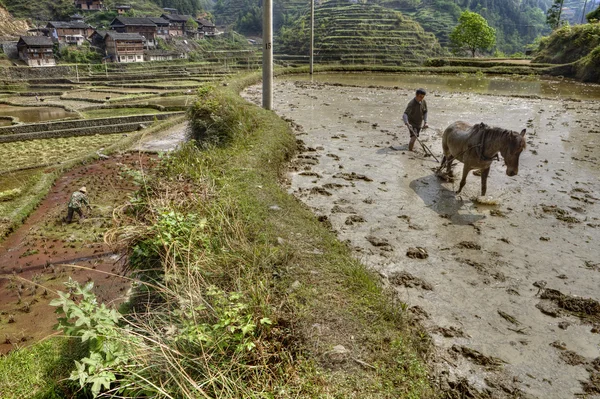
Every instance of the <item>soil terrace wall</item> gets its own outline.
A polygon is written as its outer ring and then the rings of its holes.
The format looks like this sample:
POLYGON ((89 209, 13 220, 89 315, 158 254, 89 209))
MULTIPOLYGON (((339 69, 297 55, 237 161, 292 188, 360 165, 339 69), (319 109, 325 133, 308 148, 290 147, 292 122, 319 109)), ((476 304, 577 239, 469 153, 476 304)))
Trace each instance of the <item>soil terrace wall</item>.
POLYGON ((32 124, 28 124, 0 127, 0 139, 11 135, 29 133, 41 133, 53 131, 76 129, 89 129, 103 126, 133 123, 140 123, 152 121, 155 119, 162 120, 166 119, 172 116, 183 114, 184 111, 160 114, 127 116, 95 119, 83 119, 63 121, 45 122, 32 124))
POLYGON ((11 80, 45 79, 50 78, 63 78, 74 75, 75 73, 70 66, 41 67, 37 68, 28 67, 22 66, 24 67, 0 67, 0 75, 2 79, 11 80))
POLYGON ((27 125, 0 127, 0 143, 6 143, 16 141, 44 139, 61 137, 90 136, 96 134, 109 134, 131 132, 144 127, 142 123, 152 123, 155 119, 160 120, 164 120, 170 117, 184 114, 184 112, 173 112, 169 113, 152 115, 143 115, 97 119, 89 119, 72 121, 39 123, 27 125))

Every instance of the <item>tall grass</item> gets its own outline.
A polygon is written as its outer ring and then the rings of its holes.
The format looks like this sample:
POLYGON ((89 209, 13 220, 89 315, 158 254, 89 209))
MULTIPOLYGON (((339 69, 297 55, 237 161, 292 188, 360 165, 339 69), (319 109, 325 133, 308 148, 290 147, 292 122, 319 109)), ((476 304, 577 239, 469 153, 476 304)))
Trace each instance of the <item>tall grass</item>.
POLYGON ((63 314, 61 324, 64 332, 85 342, 89 352, 79 360, 70 377, 94 395, 102 396, 170 398, 315 398, 345 397, 376 398, 427 398, 435 395, 428 381, 424 359, 429 344, 427 336, 411 325, 404 304, 395 303, 374 274, 350 256, 350 250, 279 184, 287 163, 296 150, 296 141, 287 124, 272 113, 258 108, 240 99, 238 89, 259 79, 255 74, 203 92, 189 112, 195 137, 202 139, 165 158, 158 169, 138 176, 143 188, 115 213, 115 228, 105 235, 108 243, 129 250, 129 275, 135 280, 129 304, 116 315, 95 302, 91 286, 71 286, 55 303, 63 314))

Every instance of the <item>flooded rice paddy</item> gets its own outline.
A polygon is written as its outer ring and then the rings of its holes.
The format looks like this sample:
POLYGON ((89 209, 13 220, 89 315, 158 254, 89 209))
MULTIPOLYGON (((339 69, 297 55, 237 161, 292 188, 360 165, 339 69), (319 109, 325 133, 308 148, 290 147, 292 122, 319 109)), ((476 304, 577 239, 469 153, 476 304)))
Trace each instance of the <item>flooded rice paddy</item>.
POLYGON ((336 73, 315 74, 312 78, 308 75, 291 75, 280 79, 287 81, 312 81, 316 83, 370 86, 397 87, 413 87, 416 83, 435 91, 460 92, 517 96, 534 96, 554 98, 567 98, 585 100, 600 100, 600 85, 586 84, 570 80, 529 76, 502 77, 498 76, 478 76, 473 74, 431 75, 385 74, 381 73, 363 74, 348 73, 344 74, 336 73))
POLYGON ((59 107, 44 106, 38 107, 18 107, 2 104, 0 104, 0 116, 11 116, 15 118, 20 122, 25 123, 33 123, 68 118, 76 118, 80 116, 75 112, 71 112, 59 107))
MULTIPOLYGON (((290 121, 305 150, 293 161, 289 190, 332 226, 365 265, 378 272, 428 330, 435 345, 435 377, 443 387, 464 384, 495 397, 525 397, 546 398, 599 397, 598 376, 600 361, 600 154, 600 102, 543 98, 528 98, 457 90, 455 86, 440 83, 449 77, 413 76, 403 83, 400 76, 389 77, 390 88, 369 86, 388 86, 372 77, 341 76, 357 88, 323 84, 319 81, 339 84, 338 77, 316 75, 313 82, 295 77, 275 80, 273 110, 290 121), (486 199, 478 199, 479 177, 470 175, 461 196, 455 194, 459 182, 447 182, 434 175, 437 162, 418 147, 417 153, 407 152, 408 134, 400 118, 416 87, 426 87, 430 129, 421 134, 423 142, 441 159, 441 133, 452 121, 480 122, 517 131, 527 128, 527 150, 522 154, 518 176, 507 177, 502 161, 492 163, 486 199)), ((261 101, 260 86, 247 89, 243 95, 259 105, 261 101)), ((565 98, 574 98, 582 93, 563 92, 565 98)), ((460 165, 454 171, 460 179, 460 165)), ((592 93, 599 87, 586 87, 592 93)))

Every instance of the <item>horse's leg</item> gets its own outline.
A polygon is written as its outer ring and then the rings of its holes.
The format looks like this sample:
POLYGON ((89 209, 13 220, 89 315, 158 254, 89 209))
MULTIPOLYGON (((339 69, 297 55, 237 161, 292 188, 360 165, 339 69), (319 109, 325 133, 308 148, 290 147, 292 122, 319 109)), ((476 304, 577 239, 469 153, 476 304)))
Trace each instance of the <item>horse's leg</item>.
POLYGON ((466 183, 466 179, 468 174, 471 169, 465 164, 464 163, 462 177, 460 183, 458 191, 455 193, 459 194, 463 188, 466 183))
POLYGON ((489 166, 486 168, 481 170, 481 196, 485 196, 487 187, 487 179, 490 171, 490 167, 489 166))
POLYGON ((450 154, 446 158, 445 156, 446 162, 446 171, 448 176, 452 176, 453 175, 452 168, 452 163, 454 159, 454 156, 450 154))

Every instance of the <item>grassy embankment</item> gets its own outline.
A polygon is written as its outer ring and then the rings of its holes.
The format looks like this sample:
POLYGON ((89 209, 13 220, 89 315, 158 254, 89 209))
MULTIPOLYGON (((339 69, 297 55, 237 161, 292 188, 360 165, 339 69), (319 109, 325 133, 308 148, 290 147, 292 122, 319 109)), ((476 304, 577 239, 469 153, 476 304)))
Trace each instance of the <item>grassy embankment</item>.
MULTIPOLYGON (((406 305, 392 301, 392 296, 381 287, 378 277, 352 258, 350 251, 304 206, 282 189, 281 182, 286 164, 297 148, 288 125, 271 112, 252 106, 238 96, 239 89, 260 79, 257 74, 205 92, 191 110, 195 134, 209 144, 202 150, 190 145, 167 159, 152 177, 147 178, 136 200, 116 217, 117 227, 107 235, 108 240, 129 244, 131 271, 139 280, 127 315, 118 315, 116 323, 100 316, 102 312, 96 305, 84 312, 94 327, 76 326, 78 303, 63 300, 73 336, 102 331, 89 339, 90 359, 79 374, 83 381, 120 379, 110 387, 121 387, 123 395, 144 394, 152 397, 293 398, 301 397, 420 398, 434 397, 424 360, 429 344, 428 336, 410 325, 406 305), (92 369, 91 363, 107 369, 92 369)), ((35 387, 34 395, 64 397, 77 383, 58 382, 72 371, 67 359, 76 359, 73 350, 66 354, 61 339, 54 339, 17 352, 0 360, 0 392, 18 392, 35 387)), ((91 302, 85 296, 79 305, 91 302)))
POLYGON ((600 22, 591 23, 573 26, 564 26, 556 30, 548 37, 543 39, 535 56, 532 62, 541 63, 561 64, 547 69, 544 72, 554 75, 561 75, 567 77, 575 78, 584 82, 589 82, 600 83, 600 22))

